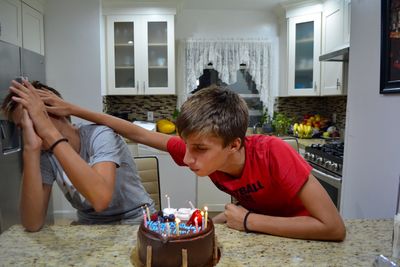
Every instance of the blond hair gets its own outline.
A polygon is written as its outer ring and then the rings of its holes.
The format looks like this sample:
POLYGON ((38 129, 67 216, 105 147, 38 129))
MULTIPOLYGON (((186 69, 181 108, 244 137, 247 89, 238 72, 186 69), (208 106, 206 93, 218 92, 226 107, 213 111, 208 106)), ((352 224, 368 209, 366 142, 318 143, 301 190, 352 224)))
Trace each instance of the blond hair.
POLYGON ((249 119, 248 108, 246 103, 239 95, 227 88, 222 86, 213 85, 199 90, 193 95, 182 105, 181 110, 176 122, 178 132, 182 139, 194 134, 202 136, 211 135, 222 139, 225 147, 237 138, 241 138, 241 146, 243 146, 249 119))

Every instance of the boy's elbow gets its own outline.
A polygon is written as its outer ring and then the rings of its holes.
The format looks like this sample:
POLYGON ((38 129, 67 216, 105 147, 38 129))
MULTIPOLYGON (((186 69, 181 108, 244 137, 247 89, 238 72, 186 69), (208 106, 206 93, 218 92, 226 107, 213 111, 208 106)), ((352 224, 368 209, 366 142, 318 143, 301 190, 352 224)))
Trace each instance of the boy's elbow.
POLYGON ((40 231, 43 226, 43 223, 22 223, 23 226, 27 232, 36 232, 40 231))
POLYGON ((105 210, 109 207, 110 204, 112 199, 112 195, 108 196, 104 196, 104 194, 102 197, 98 198, 93 201, 93 208, 94 208, 96 212, 101 212, 105 210))
POLYGON ((346 229, 344 225, 339 226, 341 227, 336 227, 330 231, 330 239, 333 241, 341 242, 345 240, 346 234, 346 229))
POLYGON ((345 240, 346 234, 346 229, 344 226, 338 231, 337 236, 337 241, 339 241, 340 242, 345 240))

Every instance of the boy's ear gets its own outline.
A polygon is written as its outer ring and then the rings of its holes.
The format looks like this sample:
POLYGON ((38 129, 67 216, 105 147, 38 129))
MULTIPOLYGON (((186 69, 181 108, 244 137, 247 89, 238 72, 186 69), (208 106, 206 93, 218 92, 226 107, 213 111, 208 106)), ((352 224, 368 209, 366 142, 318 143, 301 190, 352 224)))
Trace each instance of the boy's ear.
POLYGON ((236 138, 232 143, 231 141, 230 148, 231 146, 231 150, 235 150, 238 151, 241 147, 241 140, 240 138, 236 138))

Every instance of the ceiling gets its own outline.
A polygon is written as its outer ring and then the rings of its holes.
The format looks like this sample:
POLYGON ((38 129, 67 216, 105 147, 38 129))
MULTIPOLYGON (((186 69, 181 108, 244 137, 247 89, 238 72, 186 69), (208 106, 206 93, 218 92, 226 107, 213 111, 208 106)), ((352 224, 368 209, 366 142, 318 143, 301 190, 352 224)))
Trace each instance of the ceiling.
POLYGON ((228 10, 226 9, 241 10, 258 10, 256 11, 271 10, 277 8, 281 4, 288 4, 302 2, 306 2, 319 1, 317 0, 103 0, 103 4, 106 3, 111 3, 115 4, 119 2, 130 3, 135 3, 143 5, 148 5, 157 6, 157 5, 173 7, 178 7, 182 9, 207 9, 216 10, 221 9, 228 10))
POLYGON ((276 8, 278 4, 288 2, 288 0, 200 0, 202 1, 196 0, 177 0, 181 3, 183 8, 190 9, 227 9, 250 10, 268 10, 276 8))

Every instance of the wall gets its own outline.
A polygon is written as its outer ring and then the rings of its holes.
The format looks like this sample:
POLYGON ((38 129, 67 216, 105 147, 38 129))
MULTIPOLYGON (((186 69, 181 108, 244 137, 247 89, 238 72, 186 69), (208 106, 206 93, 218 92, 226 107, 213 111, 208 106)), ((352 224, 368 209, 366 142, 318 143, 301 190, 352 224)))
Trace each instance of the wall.
POLYGON ((400 125, 399 121, 400 107, 400 94, 392 95, 379 95, 380 63, 380 1, 372 0, 353 0, 351 11, 351 36, 350 43, 349 76, 345 150, 342 201, 343 205, 342 213, 345 218, 392 218, 395 212, 400 171, 400 143, 399 139, 400 125))
POLYGON ((72 101, 77 104, 95 111, 102 111, 101 85, 100 44, 100 21, 101 9, 100 0, 71 0, 67 1, 59 0, 50 0, 46 2, 44 22, 45 34, 46 69, 47 81, 49 85, 57 88, 66 100, 72 101))
MULTIPOLYGON (((57 88, 66 100, 70 101, 94 111, 102 111, 101 85, 100 50, 100 18, 101 10, 100 0, 87 0, 83 1, 77 0, 47 0, 45 7, 44 25, 45 31, 45 43, 47 83, 51 86, 57 88)), ((61 213, 68 216, 74 216, 75 211, 65 199, 58 187, 54 185, 53 190, 53 198, 55 217, 61 213)), ((73 121, 80 121, 73 117, 73 121)))

